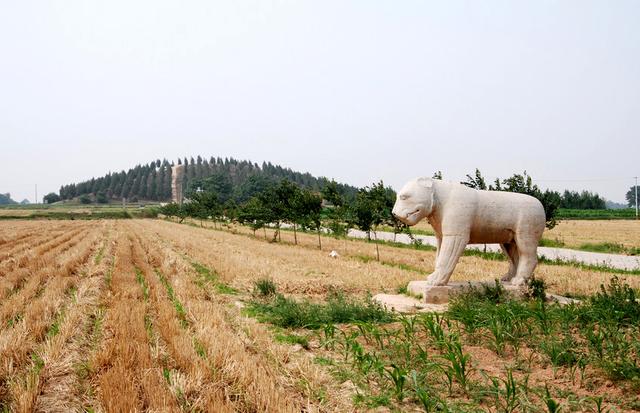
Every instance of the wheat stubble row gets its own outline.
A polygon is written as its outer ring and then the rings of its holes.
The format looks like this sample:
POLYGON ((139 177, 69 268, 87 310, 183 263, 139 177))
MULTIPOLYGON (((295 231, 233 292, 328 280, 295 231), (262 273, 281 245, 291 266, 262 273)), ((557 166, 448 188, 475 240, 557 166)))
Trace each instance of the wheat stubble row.
POLYGON ((0 309, 0 320, 2 327, 0 334, 0 399, 3 405, 10 405, 16 410, 31 411, 27 388, 33 387, 29 372, 40 370, 42 362, 37 351, 43 340, 51 333, 64 309, 73 298, 71 292, 75 290, 84 268, 89 262, 104 229, 101 225, 92 228, 88 227, 81 228, 78 233, 62 241, 63 248, 52 247, 42 251, 38 259, 32 260, 25 267, 8 274, 9 278, 17 271, 25 270, 27 275, 26 282, 17 289, 7 299, 3 300, 0 309))

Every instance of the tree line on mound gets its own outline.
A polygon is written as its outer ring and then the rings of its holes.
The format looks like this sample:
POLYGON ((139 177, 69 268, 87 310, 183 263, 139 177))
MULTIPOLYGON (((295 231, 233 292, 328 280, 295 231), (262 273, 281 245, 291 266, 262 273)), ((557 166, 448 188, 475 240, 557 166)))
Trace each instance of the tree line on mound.
MULTIPOLYGON (((230 197, 240 204, 245 202, 265 189, 267 185, 276 184, 282 179, 286 179, 299 186, 319 193, 330 181, 323 177, 317 178, 308 173, 301 173, 266 162, 260 166, 256 163, 228 158, 212 157, 208 159, 199 156, 195 159, 178 159, 178 164, 185 165, 184 189, 188 193, 199 187, 205 191, 226 192, 225 186, 231 186, 230 197)), ((44 203, 50 203, 77 198, 83 203, 107 203, 111 200, 120 200, 124 198, 132 202, 140 200, 167 201, 171 200, 171 167, 175 164, 166 160, 153 161, 144 165, 138 165, 126 171, 116 172, 75 184, 62 185, 59 194, 51 193, 44 197, 44 203)), ((553 205, 557 208, 570 209, 606 209, 606 200, 597 194, 587 191, 578 192, 566 190, 562 193, 550 190, 542 191, 532 183, 528 173, 516 174, 502 181, 498 179, 492 184, 488 185, 477 168, 474 175, 467 175, 467 179, 463 184, 479 189, 523 192, 537 197, 546 205, 553 205)), ((350 185, 337 184, 341 190, 351 198, 355 197, 357 189, 350 185)), ((635 202, 635 193, 632 187, 626 195, 630 206, 635 202)), ((443 177, 438 171, 433 178, 443 177)), ((545 208, 548 214, 552 213, 550 208, 545 208)))
MULTIPOLYGON (((165 159, 138 165, 126 171, 109 173, 102 177, 92 179, 75 184, 62 185, 58 194, 53 193, 45 195, 45 202, 49 203, 77 198, 82 202, 91 202, 106 203, 112 200, 120 200, 124 198, 133 203, 139 200, 170 201, 171 195, 172 163, 165 159)), ((187 189, 212 184, 206 179, 214 176, 214 181, 220 181, 220 176, 224 177, 234 190, 233 197, 237 202, 244 202, 257 193, 255 191, 263 189, 263 182, 278 183, 281 179, 286 179, 302 187, 318 191, 328 182, 328 178, 317 178, 308 173, 302 173, 263 161, 262 166, 249 161, 240 161, 233 158, 210 157, 209 160, 198 155, 197 158, 178 159, 177 163, 185 166, 185 171, 183 187, 187 189)), ((355 194, 356 188, 342 184, 338 184, 346 193, 355 194)))

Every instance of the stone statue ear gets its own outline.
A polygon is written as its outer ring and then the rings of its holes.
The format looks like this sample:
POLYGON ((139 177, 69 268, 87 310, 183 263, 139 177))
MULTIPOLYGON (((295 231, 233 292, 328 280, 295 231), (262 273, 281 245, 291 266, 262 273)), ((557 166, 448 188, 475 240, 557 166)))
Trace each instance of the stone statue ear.
POLYGON ((433 186, 433 180, 429 178, 421 177, 422 178, 418 178, 418 182, 423 186, 427 188, 432 188, 433 186))
POLYGON ((434 196, 433 183, 433 179, 424 177, 418 179, 418 183, 428 190, 428 195, 429 193, 427 204, 425 204, 425 209, 427 217, 433 212, 434 202, 434 196))

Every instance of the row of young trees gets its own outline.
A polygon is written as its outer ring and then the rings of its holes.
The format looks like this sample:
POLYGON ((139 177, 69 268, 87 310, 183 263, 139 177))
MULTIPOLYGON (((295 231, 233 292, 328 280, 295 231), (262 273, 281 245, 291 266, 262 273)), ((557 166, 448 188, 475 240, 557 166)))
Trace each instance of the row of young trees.
MULTIPOLYGON (((408 232, 407 227, 395 218, 391 212, 395 202, 396 193, 381 181, 370 186, 359 189, 353 197, 334 181, 328 181, 318 192, 303 188, 287 179, 282 179, 279 183, 275 184, 267 180, 251 179, 254 194, 238 203, 238 189, 233 186, 224 175, 214 175, 202 181, 195 181, 190 187, 187 195, 188 201, 182 205, 168 204, 161 210, 164 215, 178 217, 181 221, 188 217, 228 222, 233 221, 250 226, 255 232, 268 226, 275 227, 273 242, 280 238, 280 230, 283 224, 293 227, 295 243, 297 243, 297 229, 312 229, 320 233, 323 227, 336 236, 346 235, 351 228, 357 228, 367 233, 368 240, 382 224, 392 227, 395 233, 408 232), (323 208, 323 200, 326 201, 327 208, 323 208)), ((467 180, 461 183, 473 188, 524 193, 538 198, 544 206, 548 227, 552 228, 557 222, 555 216, 559 203, 554 191, 541 191, 526 172, 501 180, 497 179, 492 185, 487 185, 478 169, 474 176, 468 175, 467 180)), ((441 180, 441 173, 436 173, 433 178, 441 180)), ((322 240, 318 237, 319 247, 322 240)))
MULTIPOLYGON (((95 199, 99 196, 109 199, 119 200, 125 198, 131 201, 143 200, 166 201, 171 200, 171 190, 172 166, 175 164, 164 159, 137 166, 126 171, 110 173, 102 177, 92 179, 76 184, 63 185, 60 189, 59 196, 62 201, 86 195, 95 199)), ((196 159, 190 158, 178 159, 177 163, 185 166, 184 188, 191 188, 206 183, 207 179, 213 176, 223 176, 233 188, 247 187, 237 197, 242 203, 255 194, 250 191, 252 183, 247 182, 252 178, 260 179, 273 183, 277 183, 282 179, 286 179, 298 185, 318 192, 327 182, 327 178, 317 178, 308 173, 301 173, 266 162, 261 165, 247 161, 241 161, 231 158, 210 157, 209 160, 198 155, 196 159)), ((355 188, 342 184, 343 189, 348 192, 355 193, 355 188)))
POLYGON ((160 210, 164 215, 178 217, 181 221, 188 217, 228 222, 233 221, 251 227, 255 233, 262 228, 266 239, 266 227, 271 226, 275 229, 272 241, 280 240, 280 231, 284 224, 293 229, 296 245, 298 230, 315 230, 318 235, 318 247, 322 247, 320 234, 325 226, 333 235, 345 235, 350 228, 358 228, 370 235, 379 226, 385 224, 401 229, 402 225, 391 215, 396 193, 389 187, 385 187, 382 181, 371 186, 359 189, 354 198, 335 181, 330 181, 318 192, 304 188, 284 178, 277 184, 266 183, 260 192, 240 204, 228 195, 234 191, 226 185, 221 185, 220 180, 215 180, 218 190, 208 186, 205 191, 201 186, 199 191, 190 191, 187 202, 180 206, 173 203, 165 206, 160 210))

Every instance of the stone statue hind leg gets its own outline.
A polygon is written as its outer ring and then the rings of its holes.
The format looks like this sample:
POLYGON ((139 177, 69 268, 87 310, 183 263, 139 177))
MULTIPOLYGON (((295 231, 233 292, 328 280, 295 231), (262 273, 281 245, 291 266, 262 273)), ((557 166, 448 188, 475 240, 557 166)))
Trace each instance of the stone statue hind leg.
POLYGON ((500 280, 504 282, 509 282, 513 279, 516 274, 519 258, 518 249, 514 241, 510 243, 504 243, 500 245, 504 253, 507 257, 509 262, 509 267, 508 272, 500 280))
POLYGON ((515 235, 515 241, 518 257, 516 272, 515 277, 510 281, 514 285, 524 285, 532 278, 534 270, 538 262, 537 251, 538 237, 533 236, 530 234, 520 234, 515 235))
POLYGON ((452 273, 469 240, 469 234, 465 235, 443 235, 440 245, 437 252, 435 271, 427 277, 427 283, 430 285, 438 285, 442 286, 447 284, 452 273))

